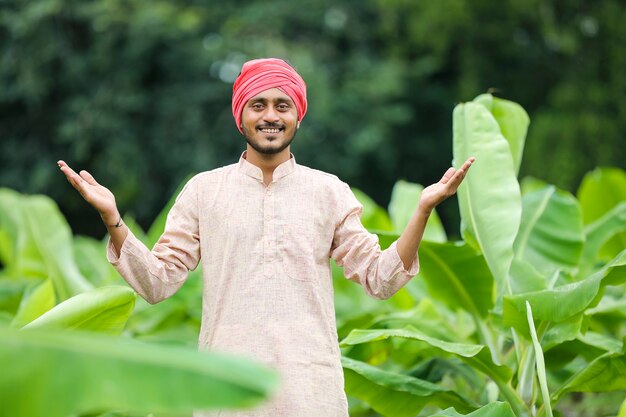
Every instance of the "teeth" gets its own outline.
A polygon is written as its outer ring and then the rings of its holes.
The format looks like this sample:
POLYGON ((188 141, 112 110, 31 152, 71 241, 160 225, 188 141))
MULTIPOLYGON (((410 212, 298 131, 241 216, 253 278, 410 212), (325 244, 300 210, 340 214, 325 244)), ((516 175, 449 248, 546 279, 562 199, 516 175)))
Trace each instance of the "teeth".
POLYGON ((266 133, 277 133, 281 130, 279 129, 272 129, 267 128, 263 129, 259 129, 263 132, 266 133))

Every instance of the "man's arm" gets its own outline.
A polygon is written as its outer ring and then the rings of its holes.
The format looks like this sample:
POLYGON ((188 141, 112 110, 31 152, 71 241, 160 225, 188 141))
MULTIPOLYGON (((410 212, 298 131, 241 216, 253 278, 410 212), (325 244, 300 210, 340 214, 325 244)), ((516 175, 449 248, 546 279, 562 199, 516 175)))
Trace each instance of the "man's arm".
POLYGON ((410 221, 401 235, 397 242, 397 250, 405 268, 409 268, 417 252, 422 239, 429 216, 434 208, 446 199, 455 193, 475 159, 474 157, 470 157, 459 169, 449 168, 443 176, 440 181, 425 188, 422 192, 418 206, 410 221))
POLYGON ((93 177, 85 171, 81 171, 79 176, 64 161, 59 161, 58 165, 68 180, 91 205, 98 211, 110 234, 110 239, 107 248, 107 258, 124 279, 145 299, 153 304, 171 296, 182 286, 188 275, 189 270, 195 269, 199 263, 200 255, 199 231, 196 189, 196 184, 193 179, 184 187, 170 211, 164 232, 159 240, 151 250, 138 240, 122 222, 113 194, 109 190, 97 183, 93 177))
POLYGON ((119 258, 122 246, 128 234, 128 229, 121 219, 121 216, 117 208, 114 196, 107 188, 101 185, 85 170, 80 171, 80 175, 67 165, 64 161, 60 160, 57 164, 72 186, 80 193, 83 198, 97 210, 109 233, 117 255, 119 258))

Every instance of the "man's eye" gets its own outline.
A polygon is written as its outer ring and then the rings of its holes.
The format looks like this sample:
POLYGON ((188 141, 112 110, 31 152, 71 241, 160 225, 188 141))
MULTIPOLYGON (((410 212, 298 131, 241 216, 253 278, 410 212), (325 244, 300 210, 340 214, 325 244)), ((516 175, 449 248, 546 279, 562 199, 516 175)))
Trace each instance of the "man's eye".
POLYGON ((252 105, 252 107, 254 110, 258 110, 263 109, 263 105, 259 103, 256 103, 252 105))
POLYGON ((285 104, 281 104, 277 106, 277 109, 280 111, 287 111, 289 108, 289 106, 285 104))

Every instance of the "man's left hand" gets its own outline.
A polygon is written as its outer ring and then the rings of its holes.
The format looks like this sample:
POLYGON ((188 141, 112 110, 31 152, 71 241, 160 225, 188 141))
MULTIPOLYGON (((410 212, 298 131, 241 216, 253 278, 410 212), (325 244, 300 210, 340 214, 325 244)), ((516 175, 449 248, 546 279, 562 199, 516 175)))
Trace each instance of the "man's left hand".
POLYGON ((419 209, 425 213, 430 214, 434 208, 446 199, 454 194, 463 180, 469 169, 475 160, 475 157, 470 157, 457 171, 452 167, 447 170, 440 181, 425 188, 422 192, 419 203, 419 209))

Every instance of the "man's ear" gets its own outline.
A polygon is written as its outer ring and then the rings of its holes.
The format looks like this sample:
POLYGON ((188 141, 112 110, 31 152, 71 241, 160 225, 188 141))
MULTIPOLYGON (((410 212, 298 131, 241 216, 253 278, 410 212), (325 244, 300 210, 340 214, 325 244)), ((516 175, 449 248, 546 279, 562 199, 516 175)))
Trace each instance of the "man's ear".
POLYGON ((299 129, 300 125, 300 121, 298 121, 296 126, 296 130, 299 129))

